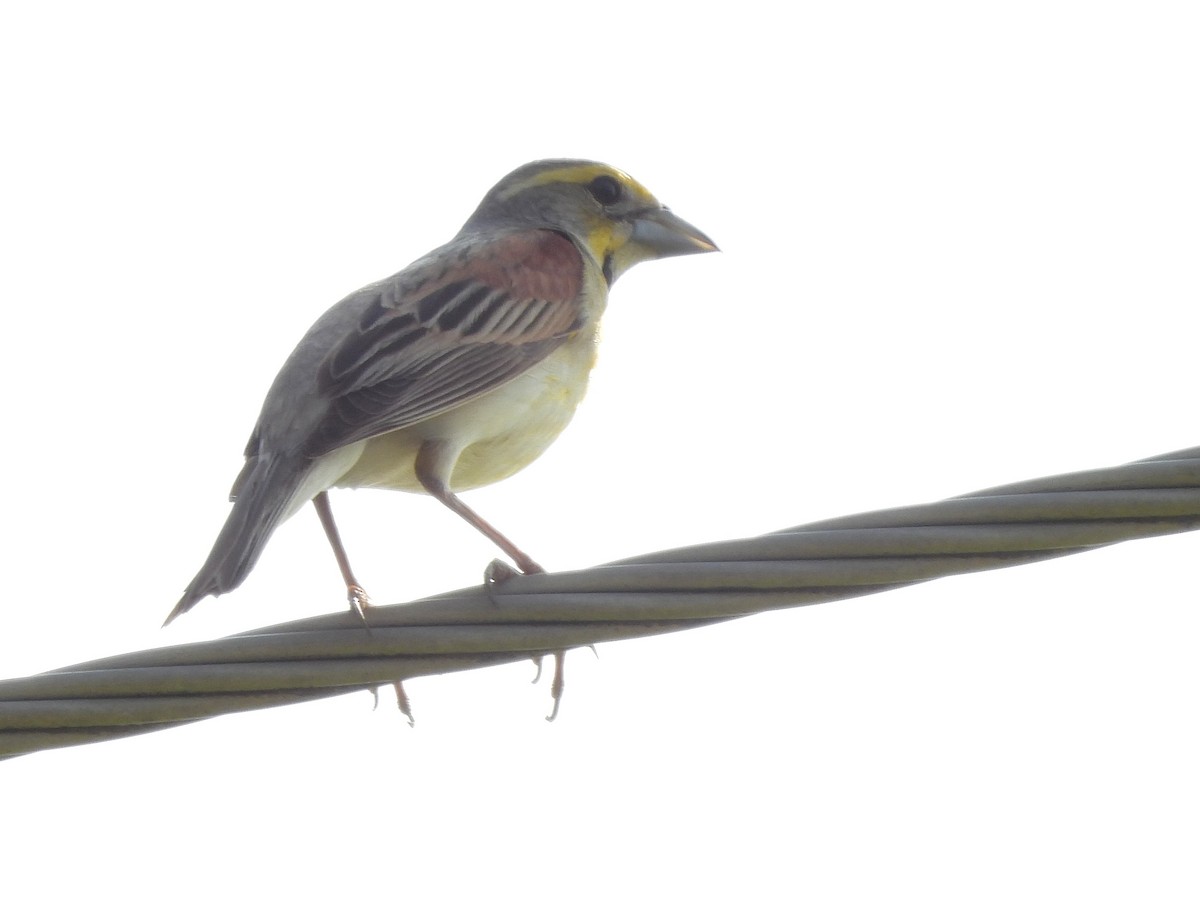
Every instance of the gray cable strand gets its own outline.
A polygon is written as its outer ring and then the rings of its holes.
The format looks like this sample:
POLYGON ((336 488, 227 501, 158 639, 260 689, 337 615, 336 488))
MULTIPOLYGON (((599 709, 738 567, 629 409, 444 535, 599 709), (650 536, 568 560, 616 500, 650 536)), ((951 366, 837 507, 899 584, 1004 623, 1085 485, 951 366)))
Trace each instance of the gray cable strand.
POLYGON ((30 677, 0 681, 0 758, 151 731, 218 715, 327 697, 416 677, 493 665, 602 642, 675 631, 759 612, 866 595, 942 577, 1023 564, 1097 548, 1122 541, 1200 529, 1200 451, 1198 447, 1116 467, 1036 479, 927 504, 852 515, 756 537, 662 551, 584 570, 513 578, 489 589, 474 586, 417 602, 369 608, 369 631, 349 612, 289 622, 212 641, 159 648, 88 662, 30 677))

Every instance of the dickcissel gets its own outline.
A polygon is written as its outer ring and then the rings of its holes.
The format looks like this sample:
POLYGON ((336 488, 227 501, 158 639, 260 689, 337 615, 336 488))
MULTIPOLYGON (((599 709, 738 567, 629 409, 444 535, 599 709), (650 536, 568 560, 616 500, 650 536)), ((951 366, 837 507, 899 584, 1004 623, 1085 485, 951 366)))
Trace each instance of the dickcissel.
POLYGON ((544 160, 521 166, 494 186, 454 239, 390 277, 362 288, 332 307, 309 329, 275 378, 245 451, 246 461, 230 493, 233 507, 207 559, 165 621, 170 622, 206 596, 232 591, 246 578, 277 526, 312 500, 335 552, 353 606, 360 610, 368 598, 351 571, 335 527, 326 491, 333 487, 373 487, 430 493, 488 537, 526 574, 544 570, 459 498, 456 493, 505 479, 535 460, 567 425, 582 397, 596 356, 597 330, 613 282, 640 261, 716 250, 712 240, 673 213, 630 176, 605 164, 579 160, 544 160))

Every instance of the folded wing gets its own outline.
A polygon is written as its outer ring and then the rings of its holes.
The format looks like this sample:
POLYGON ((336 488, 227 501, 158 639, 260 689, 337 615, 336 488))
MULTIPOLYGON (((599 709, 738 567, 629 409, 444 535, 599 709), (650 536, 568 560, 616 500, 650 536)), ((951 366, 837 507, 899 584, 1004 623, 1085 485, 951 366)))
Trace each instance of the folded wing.
POLYGON ((330 405, 304 444, 304 454, 313 458, 343 446, 409 425, 446 411, 505 384, 546 357, 583 325, 583 257, 569 237, 554 231, 532 230, 505 234, 494 239, 451 244, 441 254, 425 260, 418 271, 409 270, 372 288, 377 291, 352 331, 340 340, 323 360, 318 373, 318 389, 330 405))

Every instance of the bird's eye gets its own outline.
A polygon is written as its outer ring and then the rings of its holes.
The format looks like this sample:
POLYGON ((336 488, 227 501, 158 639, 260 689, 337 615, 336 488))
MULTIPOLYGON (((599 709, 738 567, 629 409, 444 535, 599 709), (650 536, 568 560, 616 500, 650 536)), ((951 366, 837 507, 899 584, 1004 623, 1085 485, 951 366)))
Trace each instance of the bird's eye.
POLYGON ((603 206, 609 206, 615 203, 621 198, 622 190, 620 183, 610 175, 600 175, 591 181, 588 188, 593 197, 603 206))

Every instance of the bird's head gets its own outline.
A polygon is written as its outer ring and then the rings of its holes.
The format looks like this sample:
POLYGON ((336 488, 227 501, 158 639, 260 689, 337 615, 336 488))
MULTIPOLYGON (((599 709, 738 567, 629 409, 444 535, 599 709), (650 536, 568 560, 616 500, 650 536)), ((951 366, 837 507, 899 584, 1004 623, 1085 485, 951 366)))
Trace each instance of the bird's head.
POLYGON ((534 227, 558 230, 570 236, 596 260, 609 284, 639 261, 713 251, 718 248, 707 236, 662 205, 647 189, 623 172, 605 164, 580 160, 546 160, 526 164, 506 176, 490 191, 463 228, 463 232, 500 227, 534 227))

